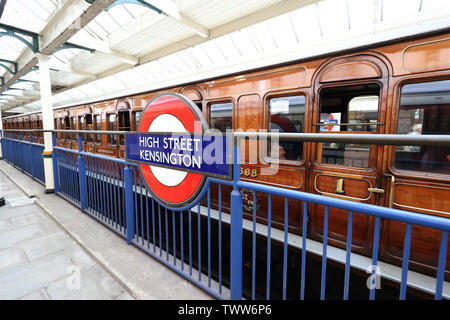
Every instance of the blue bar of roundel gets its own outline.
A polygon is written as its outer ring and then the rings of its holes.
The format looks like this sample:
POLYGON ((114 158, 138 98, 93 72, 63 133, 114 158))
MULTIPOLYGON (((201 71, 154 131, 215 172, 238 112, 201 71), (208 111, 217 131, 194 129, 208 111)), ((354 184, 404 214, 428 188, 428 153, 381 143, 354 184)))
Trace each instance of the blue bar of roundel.
MULTIPOLYGON (((226 176, 230 176, 230 165, 227 160, 228 140, 226 136, 203 136, 179 135, 179 136, 167 134, 168 135, 158 134, 152 135, 146 133, 142 134, 128 134, 126 140, 126 157, 128 161, 148 164, 161 165, 187 171, 192 170, 200 173, 211 174, 226 176), (183 161, 176 163, 157 161, 152 156, 152 159, 141 158, 141 154, 143 155, 147 152, 163 154, 162 153, 170 155, 173 154, 188 155, 192 160, 192 157, 200 157, 200 169, 191 159, 191 165, 187 166, 183 161), (164 141, 169 138, 175 137, 197 139, 201 139, 201 149, 195 150, 195 145, 193 142, 191 151, 174 148, 165 148, 164 141), (216 156, 215 152, 211 155, 215 161, 209 160, 203 161, 203 154, 210 154, 204 150, 210 150, 214 147, 211 144, 223 145, 223 149, 216 156), (140 139, 149 138, 154 139, 158 139, 159 143, 150 147, 148 146, 140 146, 140 139), (217 141, 218 138, 222 141, 217 141)), ((200 141, 196 144, 200 147, 200 141)))

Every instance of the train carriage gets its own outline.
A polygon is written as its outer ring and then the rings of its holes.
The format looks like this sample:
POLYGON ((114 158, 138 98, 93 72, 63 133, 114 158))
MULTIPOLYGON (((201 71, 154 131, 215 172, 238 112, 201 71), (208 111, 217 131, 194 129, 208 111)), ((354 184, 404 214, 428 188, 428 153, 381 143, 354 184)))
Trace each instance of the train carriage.
MULTIPOLYGON (((94 134, 96 130, 135 131, 144 107, 153 97, 162 92, 175 92, 186 96, 199 107, 211 127, 220 130, 266 131, 294 133, 373 134, 450 134, 450 32, 441 32, 309 59, 228 76, 84 105, 54 109, 54 129, 92 130, 92 134, 84 134, 82 150, 109 156, 124 158, 125 142, 122 136, 94 134)), ((407 210, 429 215, 450 217, 450 147, 391 146, 360 144, 293 142, 280 140, 278 144, 246 141, 242 145, 241 179, 250 181, 364 203, 407 210), (277 162, 278 170, 271 171, 271 164, 277 162)), ((434 275, 436 270, 440 236, 427 228, 414 227, 409 268, 424 273, 434 275)), ((380 260, 401 266, 405 224, 385 220, 382 225, 380 260)), ((353 231, 352 252, 369 256, 372 251, 374 218, 355 213, 353 231)), ((330 209, 329 245, 345 248, 346 242, 347 215, 336 209, 330 209)), ((256 206, 258 223, 268 224, 267 197, 258 193, 254 202, 252 193, 241 190, 244 198, 244 217, 250 220, 252 211, 256 206)), ((33 114, 3 118, 4 129, 42 128, 41 114, 33 114)), ((309 203, 308 238, 322 241, 323 219, 323 207, 309 203)), ((289 200, 289 232, 300 235, 302 222, 301 203, 289 200)), ((283 198, 272 197, 273 215, 270 222, 275 228, 283 228, 283 198)), ((67 133, 56 133, 56 146, 78 149, 76 135, 67 133)), ((447 259, 446 280, 450 277, 450 255, 447 259)), ((225 210, 230 206, 226 197, 222 197, 225 210)), ((42 135, 36 135, 36 142, 43 143, 42 135)), ((223 186, 222 193, 229 194, 229 190, 223 186)), ((213 185, 212 194, 217 194, 217 187, 213 185)))

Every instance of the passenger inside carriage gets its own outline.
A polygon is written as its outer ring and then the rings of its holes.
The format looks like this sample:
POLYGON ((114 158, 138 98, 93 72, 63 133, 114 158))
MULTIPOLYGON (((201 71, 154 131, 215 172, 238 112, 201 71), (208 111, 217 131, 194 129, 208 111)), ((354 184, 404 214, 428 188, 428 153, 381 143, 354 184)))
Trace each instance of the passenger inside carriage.
MULTIPOLYGON (((296 95, 294 96, 280 96, 269 99, 269 128, 270 132, 289 133, 303 133, 304 131, 305 107, 306 99, 304 95, 296 95)), ((270 157, 281 160, 300 161, 303 159, 303 142, 297 142, 280 139, 278 143, 269 145, 270 157)))

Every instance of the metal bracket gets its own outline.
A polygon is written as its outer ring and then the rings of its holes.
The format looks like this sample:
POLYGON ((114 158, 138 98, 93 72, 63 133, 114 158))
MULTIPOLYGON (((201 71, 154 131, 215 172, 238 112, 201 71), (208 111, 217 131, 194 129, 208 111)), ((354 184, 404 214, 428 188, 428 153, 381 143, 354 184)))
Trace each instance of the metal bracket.
POLYGON ((30 83, 39 83, 39 81, 30 80, 26 79, 18 79, 14 82, 17 83, 25 83, 23 82, 30 83))
POLYGON ((57 52, 61 50, 70 49, 77 49, 89 51, 90 53, 94 53, 95 51, 95 49, 89 48, 82 46, 66 42, 60 47, 53 52, 53 53, 57 52))
MULTIPOLYGON (((106 11, 108 11, 112 8, 118 5, 123 4, 134 4, 141 5, 145 7, 155 11, 160 14, 161 14, 165 13, 160 9, 150 4, 143 0, 117 0, 107 8, 106 11)), ((86 1, 90 2, 87 0, 86 0, 86 1)))
POLYGON ((38 34, 11 26, 3 24, 0 24, 0 29, 4 30, 0 32, 0 37, 5 36, 9 36, 17 39, 21 41, 29 47, 34 53, 38 53, 39 51, 39 41, 38 34), (30 41, 23 37, 31 37, 31 41, 30 41))
POLYGON ((0 59, 0 66, 4 68, 9 72, 14 75, 15 74, 18 72, 18 66, 16 62, 14 61, 4 59, 0 59), (8 63, 13 65, 14 67, 14 71, 9 67, 3 63, 2 62, 8 63))

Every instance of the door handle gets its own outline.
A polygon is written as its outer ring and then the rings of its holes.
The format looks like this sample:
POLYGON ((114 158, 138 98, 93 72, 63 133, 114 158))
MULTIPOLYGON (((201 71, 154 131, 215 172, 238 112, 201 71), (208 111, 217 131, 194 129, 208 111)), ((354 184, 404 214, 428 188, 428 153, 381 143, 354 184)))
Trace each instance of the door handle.
POLYGON ((384 189, 376 188, 368 188, 368 191, 372 193, 379 193, 381 194, 385 192, 385 190, 384 189))
POLYGON ((395 183, 395 177, 389 173, 384 173, 383 176, 387 178, 391 178, 390 192, 389 197, 389 208, 392 208, 393 206, 394 195, 395 183))

